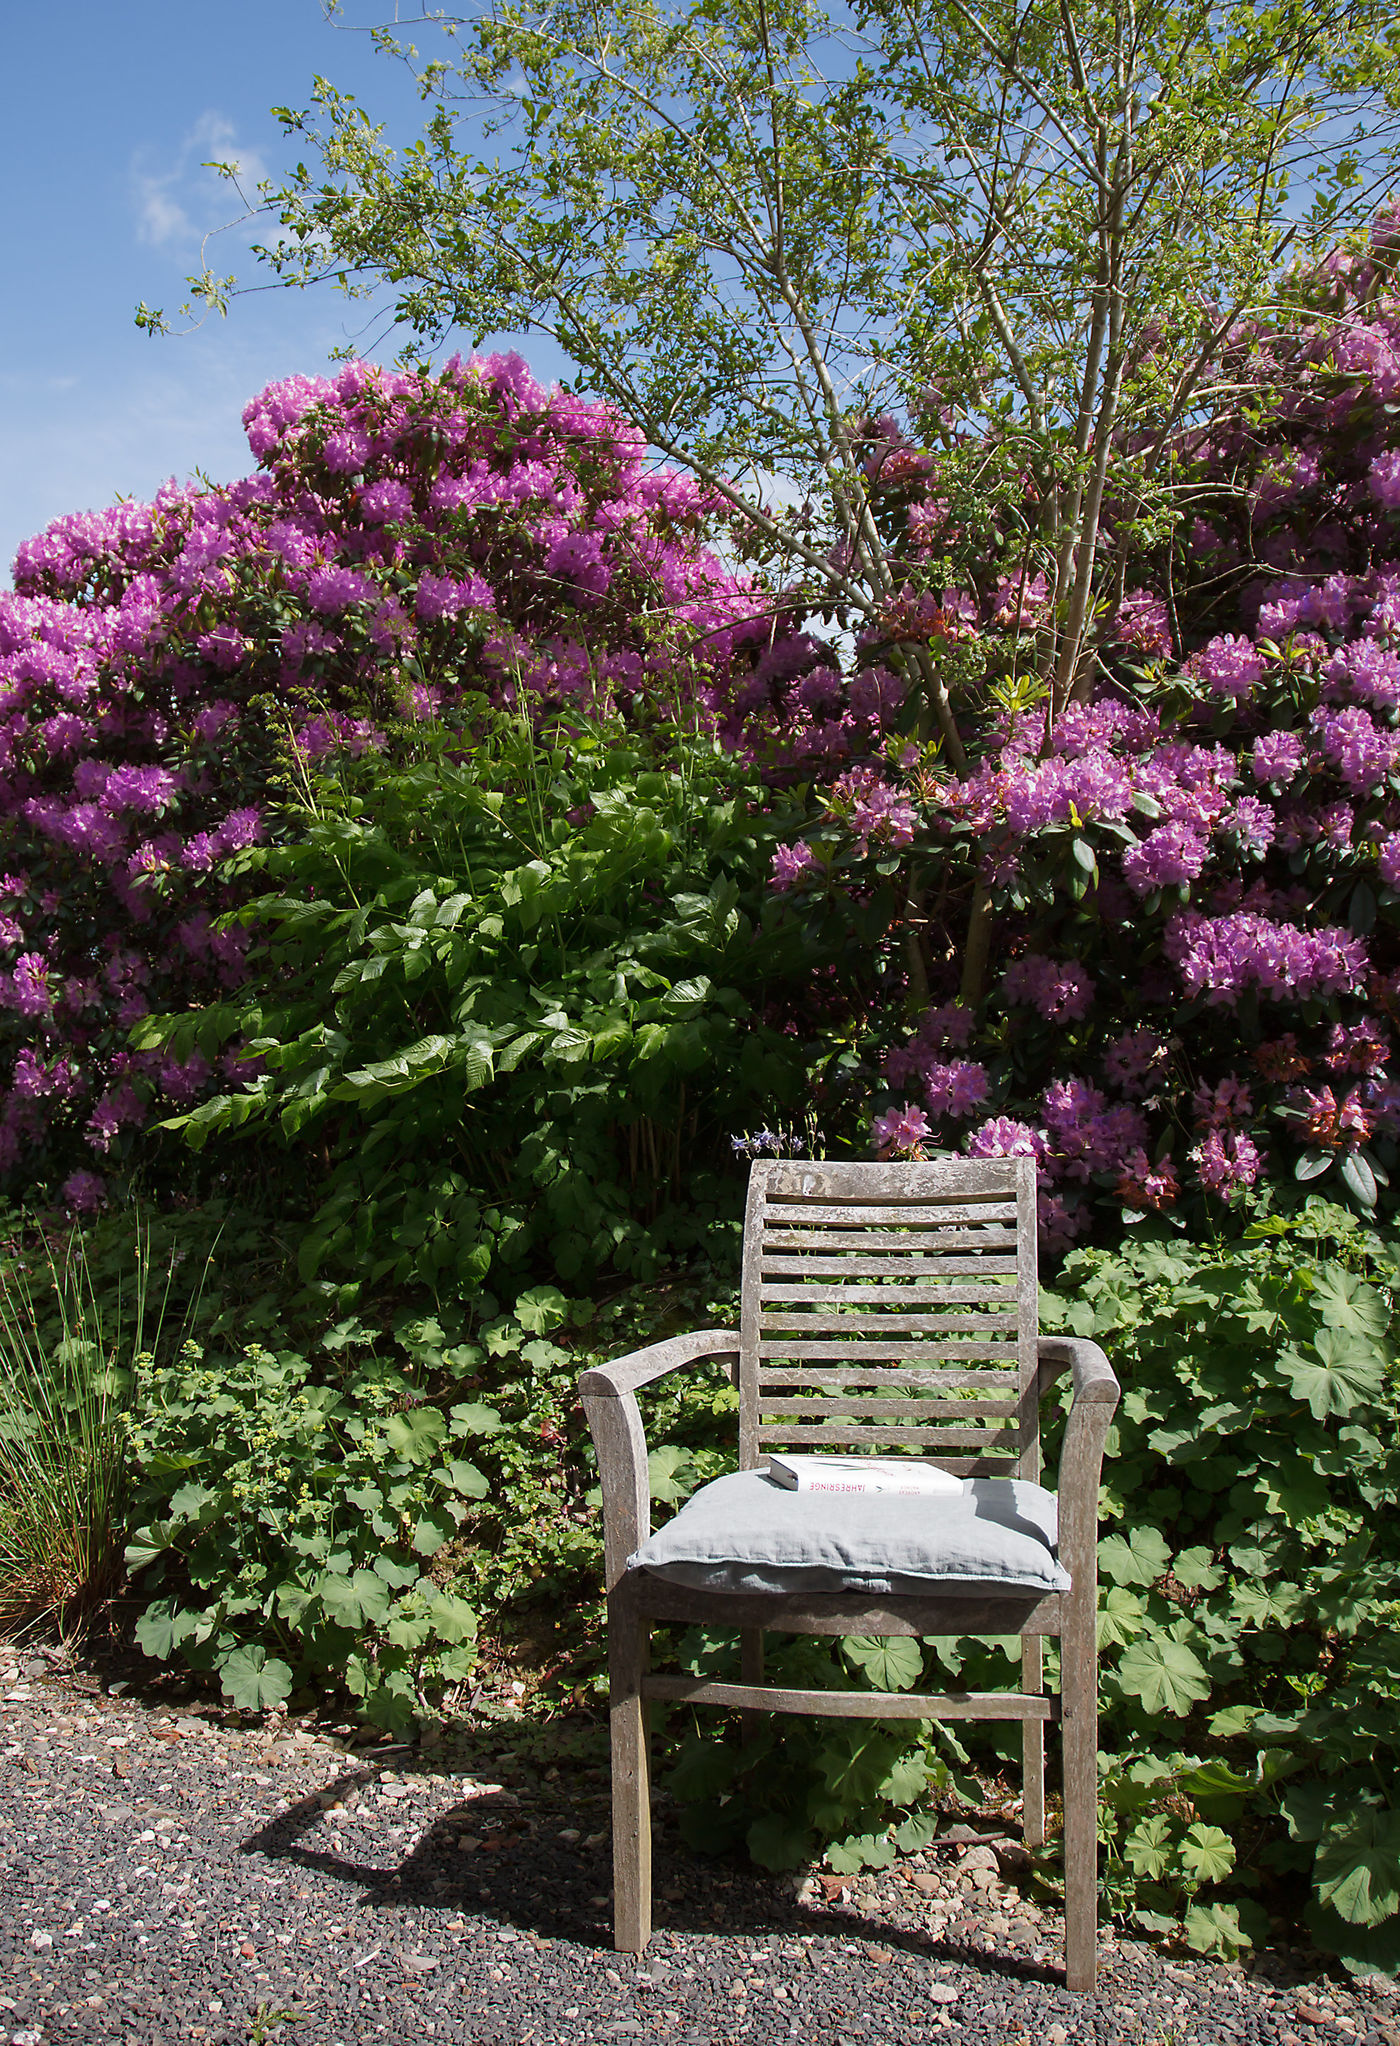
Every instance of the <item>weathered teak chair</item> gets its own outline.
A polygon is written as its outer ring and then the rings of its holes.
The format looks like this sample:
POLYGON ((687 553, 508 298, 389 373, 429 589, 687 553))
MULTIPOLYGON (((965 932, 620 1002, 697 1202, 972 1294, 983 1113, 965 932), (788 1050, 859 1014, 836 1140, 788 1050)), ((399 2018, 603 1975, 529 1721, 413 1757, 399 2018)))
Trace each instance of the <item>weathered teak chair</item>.
POLYGON ((1102 1451, 1120 1388, 1101 1350, 1088 1340, 1038 1336, 1035 1162, 1020 1158, 906 1163, 756 1162, 751 1173, 744 1241, 740 1330, 679 1335, 582 1375, 581 1389, 599 1455, 609 1617, 616 1948, 639 1954, 650 1939, 650 1818, 645 1701, 659 1699, 836 1716, 1019 1719, 1023 1728, 1025 1840, 1044 1839, 1044 1721, 1058 1718, 1062 1729, 1067 1984, 1080 1991, 1094 1987, 1097 1943, 1097 1502, 1102 1451), (1022 1636, 1020 1693, 887 1694, 783 1689, 763 1684, 763 1629, 809 1634, 1022 1636), (672 1371, 715 1355, 731 1359, 739 1390, 739 1471, 705 1486, 657 1536, 651 1536, 647 1451, 635 1390, 672 1371), (857 1450, 912 1448, 970 1481, 954 1499, 784 1491, 763 1473, 765 1450, 791 1447, 857 1450), (647 1674, 650 1623, 678 1621, 740 1631, 742 1684, 647 1674), (1039 1489, 1038 1402, 1043 1385, 1069 1368, 1073 1387, 1055 1498, 1039 1489), (1061 1637, 1060 1696, 1043 1694, 1041 1641, 1061 1637))

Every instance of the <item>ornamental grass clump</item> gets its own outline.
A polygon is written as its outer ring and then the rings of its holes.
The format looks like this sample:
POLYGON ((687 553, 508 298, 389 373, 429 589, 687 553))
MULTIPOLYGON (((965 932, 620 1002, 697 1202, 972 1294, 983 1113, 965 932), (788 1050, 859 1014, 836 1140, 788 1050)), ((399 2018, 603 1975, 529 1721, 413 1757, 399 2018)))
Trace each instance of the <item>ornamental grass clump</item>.
POLYGON ((135 1366, 146 1336, 149 1265, 140 1239, 129 1282, 115 1290, 94 1282, 80 1236, 52 1243, 41 1237, 11 1245, 0 1263, 0 1631, 9 1634, 55 1629, 64 1634, 82 1630, 121 1583, 127 1498, 127 1416, 135 1366))

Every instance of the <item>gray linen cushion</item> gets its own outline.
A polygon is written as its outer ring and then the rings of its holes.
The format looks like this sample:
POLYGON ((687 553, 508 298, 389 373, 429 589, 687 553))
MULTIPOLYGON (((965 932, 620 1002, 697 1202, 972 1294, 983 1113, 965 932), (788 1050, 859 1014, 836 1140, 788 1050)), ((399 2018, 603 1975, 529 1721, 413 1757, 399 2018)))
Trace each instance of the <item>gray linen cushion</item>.
POLYGON ((779 1486, 760 1470, 722 1476, 697 1492, 674 1518, 628 1559, 628 1566, 690 1588, 734 1592, 852 1591, 880 1595, 925 1595, 956 1586, 1043 1594, 1068 1590, 1072 1582, 1056 1557, 1057 1503, 1053 1493, 1019 1480, 967 1479, 960 1495, 922 1497, 795 1492, 779 1486))

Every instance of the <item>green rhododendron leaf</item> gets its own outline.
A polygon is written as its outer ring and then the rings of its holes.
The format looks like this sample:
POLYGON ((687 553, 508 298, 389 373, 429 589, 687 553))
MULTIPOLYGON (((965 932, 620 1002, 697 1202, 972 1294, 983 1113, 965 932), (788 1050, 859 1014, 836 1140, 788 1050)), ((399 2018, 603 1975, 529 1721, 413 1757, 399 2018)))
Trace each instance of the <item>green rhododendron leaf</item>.
POLYGON ((1329 1826, 1323 1834, 1317 1849, 1314 1874, 1319 1898, 1349 1924, 1371 1927, 1400 1912, 1400 1812, 1364 1804, 1329 1826))
POLYGON ((1291 1348, 1282 1351, 1277 1362, 1277 1373, 1286 1380, 1295 1399, 1307 1402, 1316 1420, 1350 1413, 1355 1407, 1378 1397, 1384 1381, 1384 1358, 1376 1348, 1363 1343, 1350 1333, 1324 1328, 1315 1336, 1311 1354, 1291 1348))
POLYGON ((392 1451, 409 1461, 418 1463, 431 1461, 447 1433, 447 1421, 441 1413, 431 1407, 419 1407, 406 1414, 391 1416, 385 1424, 385 1434, 392 1451))
POLYGON ((873 1690, 890 1692, 912 1690, 922 1674, 923 1658, 919 1643, 914 1637, 843 1637, 841 1650, 849 1662, 866 1676, 873 1690))
POLYGON ((1235 1846, 1229 1836, 1218 1827, 1196 1822, 1188 1828, 1179 1844, 1178 1853, 1182 1866, 1195 1881, 1206 1883, 1220 1882, 1235 1864, 1235 1846))
POLYGON ((238 1709, 265 1711, 281 1703, 290 1695, 293 1685, 293 1671, 284 1661, 269 1656, 261 1644, 247 1644, 235 1649, 216 1664, 224 1693, 238 1709))
POLYGON ((1099 1569, 1113 1584, 1150 1586, 1164 1575, 1170 1563, 1170 1549, 1158 1530, 1148 1525, 1129 1529, 1127 1535, 1114 1533, 1101 1540, 1099 1546, 1099 1569))
POLYGON ((1210 1680, 1202 1664, 1188 1646, 1157 1633, 1130 1645, 1121 1656, 1117 1672, 1124 1695, 1137 1701, 1150 1714, 1165 1712, 1184 1717, 1194 1705, 1210 1695, 1210 1680))

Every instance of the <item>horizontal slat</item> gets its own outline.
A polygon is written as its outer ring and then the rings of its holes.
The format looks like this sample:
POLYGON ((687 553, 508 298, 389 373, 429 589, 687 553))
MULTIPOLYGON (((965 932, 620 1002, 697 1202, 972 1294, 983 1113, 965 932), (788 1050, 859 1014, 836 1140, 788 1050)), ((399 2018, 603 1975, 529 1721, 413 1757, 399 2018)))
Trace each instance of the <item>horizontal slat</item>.
POLYGON ((829 1251, 859 1250, 874 1254, 939 1254, 979 1250, 997 1251, 1015 1246, 1017 1240, 1015 1228, 954 1229, 894 1231, 858 1223, 844 1233, 833 1229, 765 1228, 761 1240, 762 1251, 829 1251))
POLYGON ((770 1254, 765 1247, 761 1262, 762 1277, 845 1278, 881 1277, 898 1279, 908 1283, 928 1282, 940 1288, 950 1279, 986 1279, 986 1290, 1011 1290, 1019 1268, 1016 1258, 1003 1256, 930 1258, 923 1255, 898 1259, 851 1253, 843 1257, 770 1254))
POLYGON ((898 1428, 834 1420, 830 1425, 818 1427, 762 1422, 758 1429, 758 1441, 822 1443, 830 1446, 840 1442, 894 1442, 932 1447, 945 1443, 957 1447, 978 1443, 994 1445, 1001 1454, 1014 1454, 1019 1437, 1016 1429, 942 1429, 930 1427, 898 1428))
POLYGON ((1013 1692, 933 1694, 868 1692, 814 1691, 649 1674, 642 1681, 644 1697, 691 1703, 820 1715, 824 1717, 1019 1720, 1051 1720, 1059 1717, 1059 1701, 1055 1698, 1013 1692))
POLYGON ((1015 1328, 1019 1316, 1009 1312, 962 1315, 904 1312, 881 1313, 858 1310, 841 1315, 799 1313, 795 1305, 785 1310, 775 1304, 761 1310, 762 1333, 766 1336, 789 1328, 795 1332, 829 1330, 854 1335, 868 1331, 873 1335, 921 1334, 938 1335, 967 1330, 1015 1328))
POLYGON ((764 1214, 765 1224, 789 1227, 807 1222, 822 1226, 875 1224, 887 1227, 896 1220, 917 1226, 966 1226, 985 1223, 1015 1223, 1017 1210, 1014 1201, 995 1199, 969 1202, 965 1198, 943 1205, 926 1202, 894 1210, 887 1204, 861 1203, 804 1203, 790 1199, 767 1205, 764 1214))
POLYGON ((830 1304, 843 1307, 853 1302, 884 1306, 894 1303, 924 1304, 935 1309, 981 1303, 992 1297, 1012 1315, 1020 1311, 1015 1289, 993 1281, 980 1286, 957 1282, 945 1284, 921 1283, 906 1284, 826 1283, 816 1280, 805 1284, 782 1281, 761 1281, 759 1291, 761 1303, 807 1305, 830 1304))
POLYGON ((925 1369, 909 1365, 896 1365, 883 1370, 819 1366, 762 1366, 758 1373, 760 1396, 768 1388, 777 1386, 814 1387, 825 1385, 879 1388, 894 1385, 942 1387, 1005 1388, 1010 1392, 1017 1386, 1017 1374, 1003 1370, 974 1371, 925 1369))
POLYGON ((932 1398, 852 1398, 843 1393, 814 1398, 797 1395, 775 1395, 760 1392, 759 1414, 777 1413, 794 1415, 867 1416, 885 1415, 898 1416, 1002 1417, 1015 1421, 1019 1411, 1019 1401, 1015 1396, 1002 1400, 977 1400, 955 1401, 932 1398))
POLYGON ((1017 1346, 1013 1341, 991 1342, 974 1340, 899 1344, 872 1337, 866 1340, 839 1340, 833 1337, 806 1338, 794 1333, 791 1337, 761 1338, 758 1344, 759 1359, 824 1359, 874 1362, 880 1359, 907 1359, 931 1366, 935 1360, 946 1359, 950 1365, 966 1360, 993 1359, 1013 1368, 1020 1361, 1017 1346))

